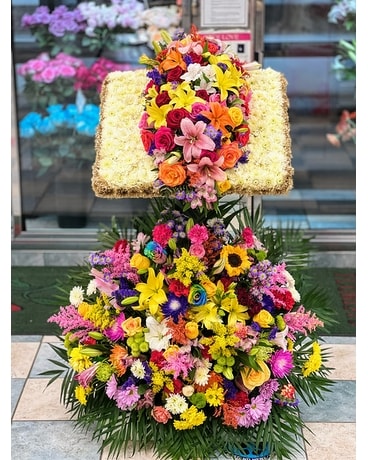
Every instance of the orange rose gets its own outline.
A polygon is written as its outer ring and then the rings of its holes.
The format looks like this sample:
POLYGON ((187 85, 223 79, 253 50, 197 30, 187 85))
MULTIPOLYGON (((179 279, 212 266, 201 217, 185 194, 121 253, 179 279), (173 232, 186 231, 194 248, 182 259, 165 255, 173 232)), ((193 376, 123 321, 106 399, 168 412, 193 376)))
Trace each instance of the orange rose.
POLYGON ((219 155, 223 157, 224 161, 221 167, 222 169, 226 169, 233 168, 239 159, 242 155, 242 153, 239 147, 238 146, 237 142, 231 142, 231 143, 223 145, 219 152, 219 155))
POLYGON ((170 164, 166 162, 162 162, 159 166, 159 173, 158 177, 164 184, 170 187, 174 187, 183 184, 186 179, 186 172, 184 167, 180 163, 170 164))
POLYGON ((256 370, 250 367, 243 368, 240 372, 243 385, 251 392, 255 387, 260 386, 265 382, 270 379, 271 374, 269 369, 265 362, 261 361, 257 361, 257 364, 260 366, 261 370, 256 370))
POLYGON ((151 412, 152 417, 159 423, 161 423, 166 424, 172 417, 168 410, 161 406, 154 406, 151 412))

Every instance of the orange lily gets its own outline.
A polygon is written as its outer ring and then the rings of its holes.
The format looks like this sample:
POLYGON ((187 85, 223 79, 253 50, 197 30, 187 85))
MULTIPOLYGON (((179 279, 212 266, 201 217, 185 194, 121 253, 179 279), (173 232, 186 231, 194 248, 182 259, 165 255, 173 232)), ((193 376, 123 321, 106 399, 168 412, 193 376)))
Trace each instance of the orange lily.
POLYGON ((218 102, 209 102, 210 111, 202 111, 201 114, 204 115, 217 130, 221 130, 224 135, 227 135, 229 132, 226 126, 234 127, 234 124, 228 112, 228 108, 222 105, 218 102))
POLYGON ((160 63, 160 71, 167 71, 173 69, 178 66, 180 66, 183 70, 187 70, 187 66, 183 59, 182 54, 176 49, 170 49, 166 55, 164 61, 160 63))

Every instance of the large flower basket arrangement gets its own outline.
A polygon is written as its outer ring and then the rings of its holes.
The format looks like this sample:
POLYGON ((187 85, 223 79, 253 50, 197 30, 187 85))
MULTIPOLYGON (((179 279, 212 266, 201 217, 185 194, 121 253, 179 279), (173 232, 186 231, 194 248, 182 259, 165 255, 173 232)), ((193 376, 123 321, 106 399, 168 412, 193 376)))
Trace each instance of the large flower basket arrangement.
MULTIPOLYGON (((252 220, 240 199, 225 196, 226 172, 247 161, 248 122, 251 89, 247 83, 248 68, 237 57, 227 53, 223 43, 203 36, 194 29, 189 35, 181 35, 174 40, 162 31, 164 41, 154 44, 156 59, 149 61, 148 82, 143 91, 146 103, 140 126, 144 148, 158 177, 151 190, 160 190, 162 197, 152 200, 152 212, 135 220, 135 234, 128 240, 116 225, 104 233, 104 248, 91 254, 66 303, 48 320, 60 327, 63 346, 53 346, 63 362, 52 361, 60 368, 43 373, 55 379, 63 377, 61 398, 76 424, 90 431, 112 458, 133 451, 151 450, 157 458, 170 460, 204 460, 245 455, 249 445, 266 448, 279 460, 289 458, 302 447, 304 425, 298 403, 317 404, 332 385, 327 364, 328 352, 321 344, 320 333, 325 323, 313 310, 319 295, 305 297, 310 308, 303 302, 294 257, 286 258, 284 241, 252 220)), ((296 247, 303 242, 299 235, 296 247)))

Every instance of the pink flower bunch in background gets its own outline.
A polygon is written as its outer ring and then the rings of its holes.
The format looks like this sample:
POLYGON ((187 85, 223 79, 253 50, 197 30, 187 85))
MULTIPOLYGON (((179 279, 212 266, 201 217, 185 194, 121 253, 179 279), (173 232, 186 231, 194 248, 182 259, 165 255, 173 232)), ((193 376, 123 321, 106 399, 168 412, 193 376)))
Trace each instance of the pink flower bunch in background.
POLYGON ((98 92, 97 97, 101 90, 102 83, 105 78, 109 72, 131 70, 132 65, 128 64, 120 64, 103 57, 99 58, 89 67, 83 63, 81 66, 79 66, 76 72, 76 82, 74 86, 76 90, 92 90, 98 92))
POLYGON ((19 66, 17 70, 18 75, 24 77, 24 95, 32 104, 32 110, 40 110, 44 109, 48 106, 64 101, 75 99, 75 91, 74 86, 77 69, 84 64, 82 60, 62 52, 53 58, 47 53, 43 53, 19 66))
POLYGON ((18 67, 17 74, 38 83, 43 83, 50 84, 60 78, 69 79, 75 77, 79 67, 83 65, 83 61, 80 59, 64 53, 60 53, 54 58, 50 57, 48 53, 42 53, 36 57, 26 62, 18 67))

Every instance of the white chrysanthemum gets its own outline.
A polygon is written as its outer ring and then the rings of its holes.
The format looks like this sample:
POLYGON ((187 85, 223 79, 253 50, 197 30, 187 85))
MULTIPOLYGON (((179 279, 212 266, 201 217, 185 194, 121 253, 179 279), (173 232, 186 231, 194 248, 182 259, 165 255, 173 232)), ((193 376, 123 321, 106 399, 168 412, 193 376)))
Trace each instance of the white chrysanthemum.
POLYGON ((171 394, 167 399, 165 405, 165 407, 171 414, 176 415, 180 414, 184 412, 188 409, 188 404, 183 396, 178 394, 171 394))
POLYGON ((143 379, 145 375, 145 369, 141 361, 139 360, 135 360, 131 366, 130 369, 134 377, 138 378, 139 379, 143 379))
POLYGON ((69 297, 70 304, 76 307, 77 307, 83 302, 84 298, 84 291, 82 287, 80 286, 75 286, 71 289, 69 297))
POLYGON ((89 296, 93 294, 96 294, 97 290, 97 286, 96 281, 95 279, 91 279, 87 287, 86 292, 87 296, 89 296))

